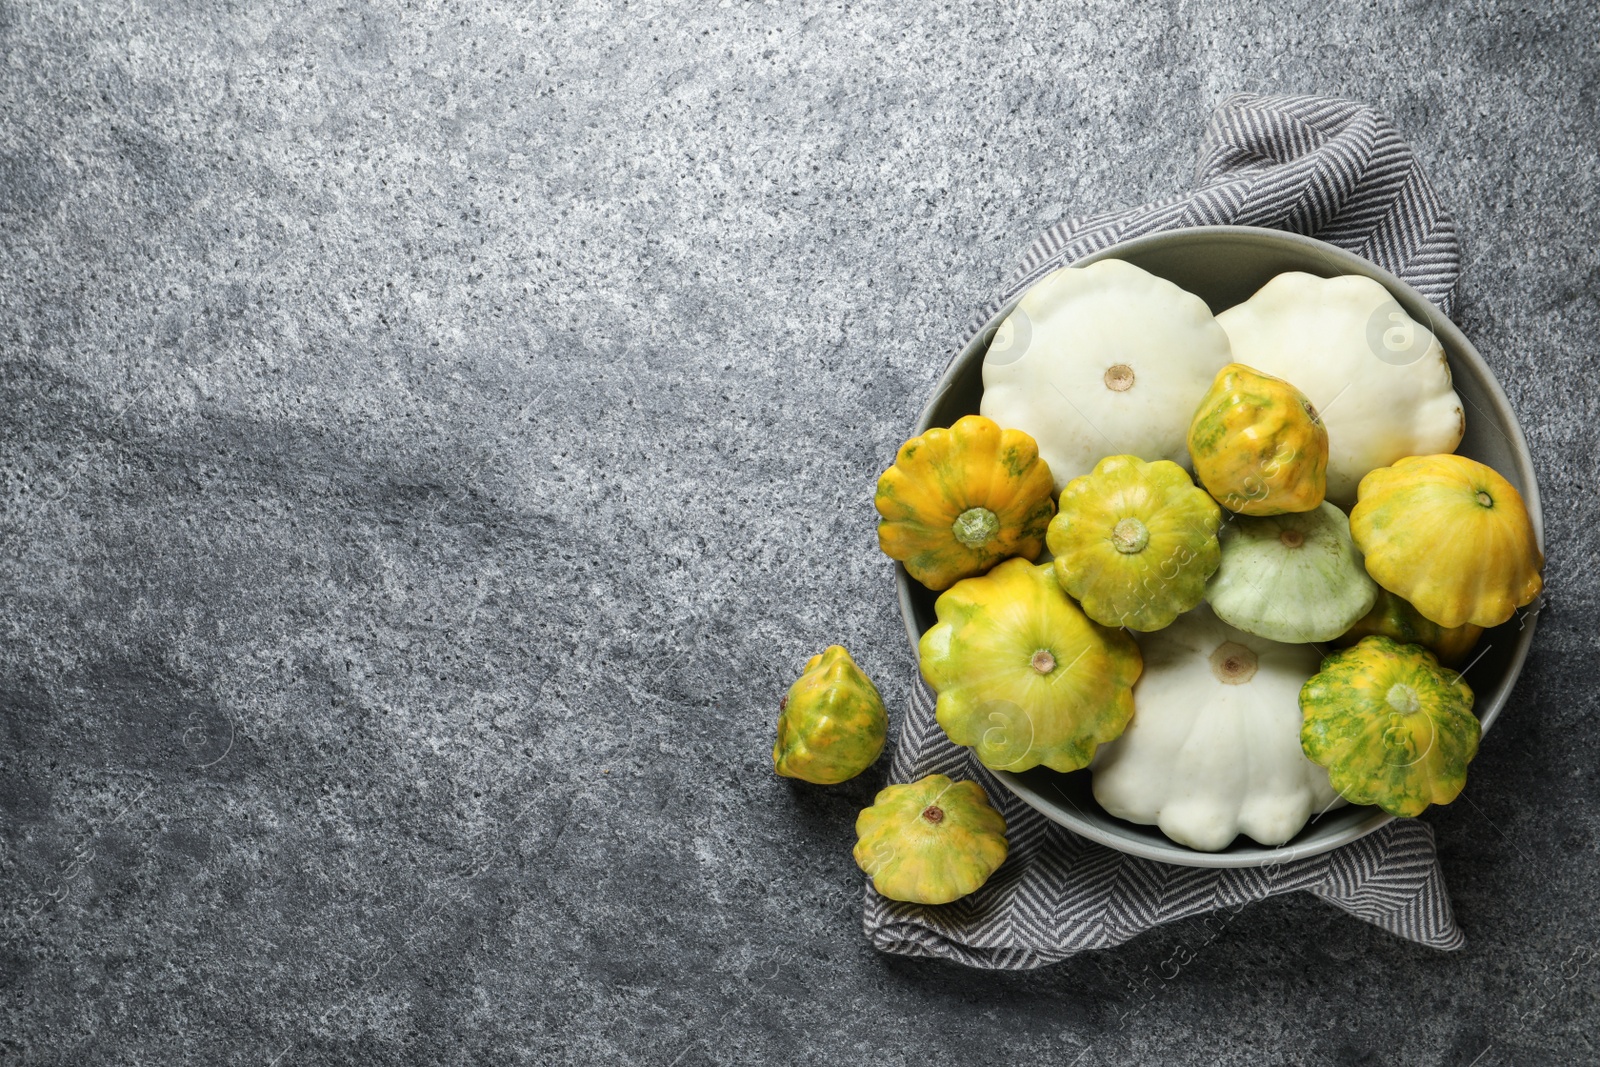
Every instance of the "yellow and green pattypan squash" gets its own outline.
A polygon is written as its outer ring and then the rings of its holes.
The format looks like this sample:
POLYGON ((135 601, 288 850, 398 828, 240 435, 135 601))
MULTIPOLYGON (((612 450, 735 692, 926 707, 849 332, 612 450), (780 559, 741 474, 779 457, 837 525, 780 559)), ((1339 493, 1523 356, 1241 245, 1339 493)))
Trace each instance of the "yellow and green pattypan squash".
POLYGON ((889 899, 926 904, 946 904, 978 890, 1004 861, 1008 850, 1005 819, 991 806, 982 788, 973 781, 955 781, 936 773, 911 784, 890 785, 878 793, 872 806, 860 812, 856 824, 857 842, 853 853, 858 866, 872 878, 875 890, 889 899))
POLYGON ((965 416, 948 429, 935 428, 902 444, 894 464, 879 478, 874 503, 881 517, 878 532, 882 552, 903 563, 911 576, 933 591, 943 590, 962 578, 982 573, 1002 559, 1018 555, 1032 560, 1042 552, 1046 528, 1054 511, 1052 477, 1033 439, 1019 430, 1005 429, 983 416, 965 416))
POLYGON ((1351 514, 1351 532, 1365 557, 1366 569, 1381 586, 1410 602, 1425 618, 1447 629, 1467 623, 1487 628, 1504 623, 1541 593, 1544 559, 1531 518, 1518 491, 1493 469, 1461 455, 1412 456, 1366 474, 1360 485, 1358 502, 1351 514))
POLYGON ((1234 362, 1220 371, 1197 410, 1189 428, 1188 446, 1198 482, 1225 507, 1236 513, 1257 516, 1304 512, 1319 506, 1325 497, 1329 437, 1310 401, 1290 383, 1234 362))
POLYGON ((1051 565, 1012 559, 998 565, 985 576, 962 580, 936 600, 937 623, 924 634, 918 647, 922 677, 937 692, 936 719, 954 744, 975 748, 979 760, 990 768, 1019 771, 1040 765, 1065 773, 1087 765, 1098 745, 1118 737, 1134 712, 1131 689, 1142 668, 1138 648, 1126 634, 1100 625, 1087 618, 1056 582, 1051 565))
POLYGON ((1323 278, 1302 271, 1277 275, 1246 301, 1219 314, 1216 321, 1228 335, 1233 360, 1293 384, 1315 405, 1329 436, 1326 499, 1346 509, 1354 502, 1360 479, 1371 470, 1410 455, 1452 452, 1461 441, 1465 425, 1462 402, 1453 389, 1451 373, 1442 345, 1425 324, 1412 320, 1380 282, 1358 275, 1323 278))
POLYGON ((1172 840, 1203 852, 1224 849, 1241 833, 1269 846, 1292 840, 1311 817, 1338 803, 1326 771, 1306 760, 1299 743, 1302 721, 1298 700, 1302 685, 1317 672, 1320 657, 1315 647, 1275 642, 1231 628, 1202 605, 1159 632, 1138 637, 1145 665, 1134 691, 1137 712, 1125 733, 1098 751, 1092 767, 1094 797, 1109 814, 1142 825, 1155 825, 1172 840))
POLYGON ((1439 665, 1434 656, 1420 646, 1395 642, 1387 637, 1368 636, 1352 648, 1331 654, 1301 690, 1302 746, 1307 758, 1328 769, 1331 784, 1351 803, 1375 805, 1396 816, 1416 816, 1431 804, 1448 804, 1464 789, 1467 766, 1479 750, 1480 724, 1472 713, 1473 693, 1457 673, 1439 665))
POLYGON ((773 755, 776 773, 818 784, 837 784, 858 775, 874 763, 885 745, 888 719, 878 690, 842 647, 836 645, 809 659, 800 678, 791 686, 782 703, 773 755))
POLYGON ((1190 417, 1218 371, 1230 361, 1228 339, 1202 298, 1121 259, 1105 261, 1056 269, 1035 283, 1001 324, 984 357, 981 414, 1033 435, 1060 491, 1072 479, 1090 472, 1099 458, 1112 452, 1187 463, 1186 438, 1190 417))
POLYGON ((1444 666, 1457 668, 1476 645, 1483 631, 1482 627, 1467 623, 1451 628, 1442 627, 1424 617, 1411 605, 1399 596, 1380 588, 1377 599, 1371 611, 1356 622, 1337 642, 1341 647, 1348 647, 1371 635, 1385 636, 1401 643, 1418 644, 1432 651, 1444 666))
POLYGON ((1243 631, 1288 644, 1335 640, 1372 608, 1379 589, 1364 569, 1343 512, 1326 502, 1309 512, 1257 517, 1237 516, 1222 529, 1222 561, 1206 590, 1206 599, 1220 618, 1243 631))
POLYGON ((1220 559, 1218 532, 1222 510, 1177 464, 1164 460, 1146 462, 1128 454, 1103 458, 1090 474, 1071 480, 1061 495, 1059 511, 1048 527, 1048 541, 1058 582, 1079 601, 1088 617, 1107 626, 1123 626, 1140 631, 1158 630, 1198 603, 1220 559))

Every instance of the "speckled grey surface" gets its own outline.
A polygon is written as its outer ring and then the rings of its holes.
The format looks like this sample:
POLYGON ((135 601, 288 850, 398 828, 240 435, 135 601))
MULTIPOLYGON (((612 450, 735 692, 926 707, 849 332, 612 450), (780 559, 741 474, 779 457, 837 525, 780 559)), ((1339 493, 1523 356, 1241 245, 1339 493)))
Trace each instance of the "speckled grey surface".
POLYGON ((239 5, 132 3, 0 6, 0 833, 0 1062, 25 1064, 1003 1062, 1539 1064, 1592 1061, 1600 984, 1596 702, 1599 268, 1593 220, 1600 214, 1600 23, 1591 4, 1184 4, 704 5, 239 5), (808 654, 843 641, 898 705, 910 665, 868 497, 958 333, 1037 231, 1068 212, 1140 202, 1183 185, 1204 114, 1235 88, 1356 94, 1384 108, 1414 140, 1465 236, 1460 322, 1497 370, 1525 424, 1546 494, 1550 592, 1536 653, 1461 802, 1432 817, 1469 949, 1447 956, 1397 941, 1306 897, 1258 904, 1211 933, 1189 924, 1033 974, 986 974, 878 956, 862 940, 851 824, 883 773, 826 791, 774 778, 767 761, 777 697, 808 654))

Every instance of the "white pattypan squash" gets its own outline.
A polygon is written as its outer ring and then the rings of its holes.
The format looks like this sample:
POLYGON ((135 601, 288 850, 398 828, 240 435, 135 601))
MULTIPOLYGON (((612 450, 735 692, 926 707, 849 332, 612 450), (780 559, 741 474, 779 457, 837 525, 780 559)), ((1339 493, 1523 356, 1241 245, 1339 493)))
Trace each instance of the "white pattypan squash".
POLYGON ((984 358, 981 413, 1002 426, 1022 430, 1034 438, 1060 492, 1071 479, 1090 473, 1101 457, 1122 453, 1150 461, 1167 459, 1188 467, 1186 440, 1189 422, 1217 372, 1231 360, 1228 340, 1202 299, 1129 263, 1107 259, 1085 267, 1067 267, 1051 272, 1029 289, 998 330, 984 358))
POLYGON ((1357 487, 1364 474, 1408 456, 1450 453, 1459 445, 1464 429, 1464 415, 1442 347, 1428 327, 1410 318, 1381 283, 1355 274, 1325 279, 1299 271, 1277 275, 1245 302, 1216 317, 1229 336, 1235 361, 1290 382, 1305 394, 1321 416, 1328 433, 1327 498, 1347 510, 1355 502, 1357 487))
POLYGON ((1291 840, 1311 817, 1343 802, 1329 783, 1328 772, 1306 759, 1301 748, 1300 687, 1319 670, 1321 656, 1313 646, 1280 644, 1233 629, 1203 606, 1180 617, 1167 629, 1137 636, 1145 668, 1134 689, 1135 714, 1120 738, 1100 748, 1092 765, 1094 798, 1112 815, 1138 824, 1155 825, 1173 841, 1204 852, 1224 849, 1241 833, 1266 846, 1291 840))

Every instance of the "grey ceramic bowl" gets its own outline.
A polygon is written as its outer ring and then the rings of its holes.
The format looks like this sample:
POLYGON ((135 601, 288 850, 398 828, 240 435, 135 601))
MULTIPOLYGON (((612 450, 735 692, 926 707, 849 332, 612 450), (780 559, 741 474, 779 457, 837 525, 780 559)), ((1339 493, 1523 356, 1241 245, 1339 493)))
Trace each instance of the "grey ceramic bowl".
MULTIPOLYGON (((1079 265, 1110 258, 1126 260, 1205 299, 1214 314, 1243 301, 1278 273, 1297 270, 1324 276, 1361 274, 1383 283, 1412 318, 1428 324, 1443 346, 1466 414, 1466 433, 1459 452, 1493 467, 1514 484, 1526 502, 1543 546, 1539 493, 1525 439, 1506 398, 1487 365, 1459 329, 1405 282, 1355 255, 1307 237, 1254 227, 1203 227, 1150 235, 1112 246, 1079 261, 1079 265)), ((1153 827, 1134 825, 1107 814, 1093 799, 1089 770, 1066 774, 1039 768, 1021 773, 997 772, 997 776, 1024 801, 1055 821, 1088 838, 1132 855, 1178 864, 1209 867, 1261 866, 1319 854, 1361 838, 1393 819, 1377 808, 1346 806, 1317 817, 1291 842, 1277 847, 1261 846, 1242 836, 1227 849, 1209 854, 1174 843, 1153 827)), ((1477 696, 1475 709, 1486 732, 1508 701, 1533 639, 1537 614, 1526 610, 1508 623, 1485 634, 1465 677, 1477 696)), ((989 339, 1014 304, 1004 306, 946 371, 917 423, 916 432, 948 426, 964 415, 977 413, 982 390, 982 362, 989 339)), ((914 653, 920 635, 935 622, 934 595, 898 568, 899 601, 914 653)))

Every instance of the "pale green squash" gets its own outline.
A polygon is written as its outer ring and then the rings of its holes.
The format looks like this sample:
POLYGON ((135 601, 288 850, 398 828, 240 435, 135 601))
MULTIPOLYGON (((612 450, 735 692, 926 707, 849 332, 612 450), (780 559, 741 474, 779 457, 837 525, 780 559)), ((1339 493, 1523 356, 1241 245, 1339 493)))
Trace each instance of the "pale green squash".
POLYGON ((1235 516, 1221 530, 1221 563, 1207 587, 1205 597, 1220 618, 1243 631, 1285 643, 1325 642, 1338 638, 1373 607, 1379 588, 1366 572, 1343 513, 1327 502, 1308 512, 1259 517, 1235 516))

